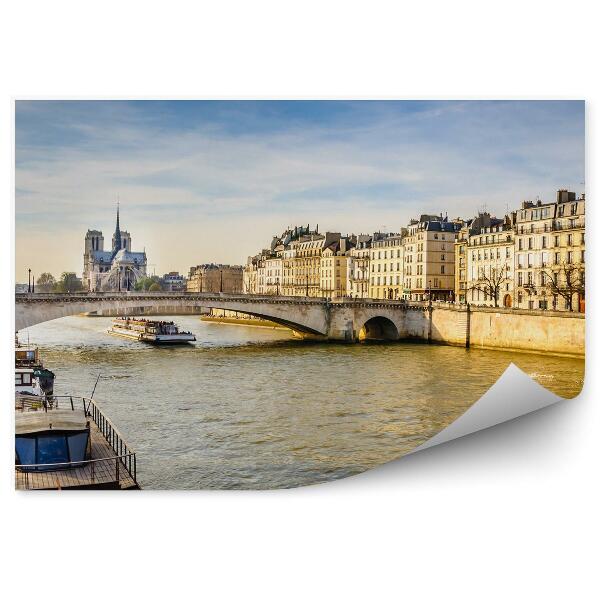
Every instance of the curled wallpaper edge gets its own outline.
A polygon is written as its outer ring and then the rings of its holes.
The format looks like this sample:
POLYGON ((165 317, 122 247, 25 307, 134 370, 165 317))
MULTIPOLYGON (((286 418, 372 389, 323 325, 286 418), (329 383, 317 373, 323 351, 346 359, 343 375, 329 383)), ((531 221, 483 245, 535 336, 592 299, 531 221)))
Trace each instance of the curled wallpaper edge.
POLYGON ((409 453, 410 454, 465 436, 551 405, 563 399, 544 388, 513 363, 511 363, 502 375, 488 391, 464 413, 444 429, 409 453))

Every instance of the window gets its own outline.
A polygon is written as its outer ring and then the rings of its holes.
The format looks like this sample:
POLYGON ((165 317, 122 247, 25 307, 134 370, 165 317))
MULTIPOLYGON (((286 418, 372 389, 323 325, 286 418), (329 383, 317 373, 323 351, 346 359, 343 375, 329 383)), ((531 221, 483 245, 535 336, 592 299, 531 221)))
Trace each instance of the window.
POLYGON ((441 265, 441 274, 445 274, 445 265, 441 265))
POLYGON ((445 260, 445 256, 443 253, 441 256, 441 260, 443 261, 445 260))
POLYGON ((547 247, 547 240, 546 236, 543 236, 542 239, 542 247, 543 249, 547 247))

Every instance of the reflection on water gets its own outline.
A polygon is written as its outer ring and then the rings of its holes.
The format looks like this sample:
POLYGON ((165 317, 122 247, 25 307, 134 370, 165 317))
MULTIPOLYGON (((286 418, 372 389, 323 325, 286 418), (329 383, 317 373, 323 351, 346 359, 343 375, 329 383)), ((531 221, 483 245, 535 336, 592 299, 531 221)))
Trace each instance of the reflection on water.
POLYGON ((20 333, 20 338, 39 344, 45 364, 57 373, 56 394, 90 395, 98 372, 103 373, 94 397, 138 453, 138 476, 144 488, 188 489, 201 488, 271 488, 304 485, 352 475, 391 460, 419 445, 458 417, 496 381, 512 361, 542 384, 563 397, 575 397, 583 384, 584 360, 539 355, 412 344, 345 345, 296 341, 284 330, 204 323, 198 317, 176 316, 176 322, 196 335, 198 342, 188 346, 158 348, 106 334, 110 318, 69 317, 35 326, 20 333))

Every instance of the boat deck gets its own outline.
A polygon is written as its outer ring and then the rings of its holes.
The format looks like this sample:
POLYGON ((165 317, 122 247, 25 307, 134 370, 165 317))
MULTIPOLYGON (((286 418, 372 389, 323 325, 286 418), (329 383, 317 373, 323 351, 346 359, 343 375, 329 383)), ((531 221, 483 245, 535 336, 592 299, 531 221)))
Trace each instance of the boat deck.
POLYGON ((17 490, 68 489, 140 489, 135 479, 135 454, 130 452, 110 422, 99 410, 96 405, 92 403, 92 409, 89 414, 90 430, 91 458, 80 466, 61 470, 47 471, 22 471, 17 468, 15 472, 15 486, 17 490))

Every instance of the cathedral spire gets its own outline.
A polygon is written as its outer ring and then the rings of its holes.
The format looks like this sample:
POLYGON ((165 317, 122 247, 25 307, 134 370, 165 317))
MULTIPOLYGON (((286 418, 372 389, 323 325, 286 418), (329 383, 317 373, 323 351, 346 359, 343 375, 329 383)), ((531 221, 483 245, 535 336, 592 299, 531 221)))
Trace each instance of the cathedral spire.
POLYGON ((113 239, 113 253, 117 253, 121 248, 121 235, 119 219, 119 202, 117 202, 117 206, 116 225, 115 231, 113 239))

